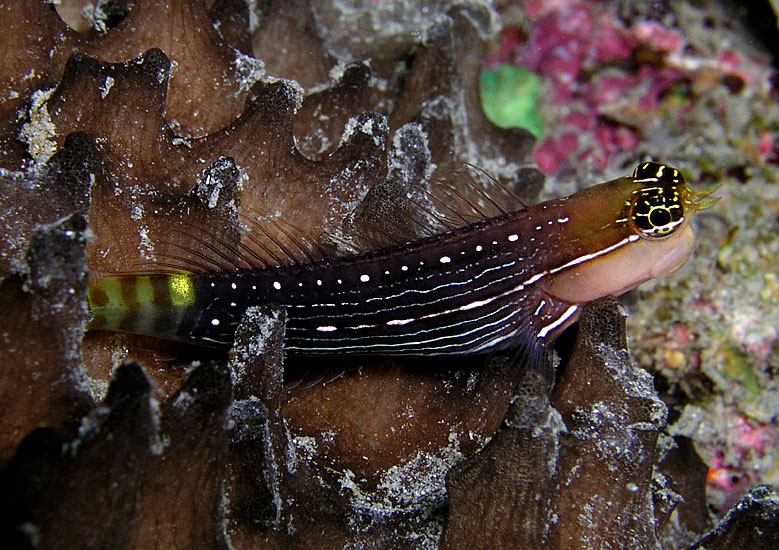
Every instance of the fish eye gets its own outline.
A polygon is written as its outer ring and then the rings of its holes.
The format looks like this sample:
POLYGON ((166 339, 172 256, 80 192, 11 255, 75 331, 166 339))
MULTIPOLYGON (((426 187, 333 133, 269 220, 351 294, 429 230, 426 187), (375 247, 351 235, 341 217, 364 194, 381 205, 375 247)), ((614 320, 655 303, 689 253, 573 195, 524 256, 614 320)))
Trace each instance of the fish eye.
POLYGON ((642 236, 652 238, 662 238, 670 235, 684 222, 685 212, 683 201, 678 188, 686 183, 679 171, 667 165, 653 162, 646 162, 635 168, 633 175, 634 182, 643 184, 632 203, 630 217, 634 226, 642 236))

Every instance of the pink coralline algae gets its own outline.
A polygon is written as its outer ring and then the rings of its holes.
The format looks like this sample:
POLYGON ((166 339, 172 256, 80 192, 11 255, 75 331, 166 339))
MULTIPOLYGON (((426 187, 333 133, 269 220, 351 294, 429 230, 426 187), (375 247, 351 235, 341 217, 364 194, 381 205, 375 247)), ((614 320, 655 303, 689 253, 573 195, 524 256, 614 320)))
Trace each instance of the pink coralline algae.
POLYGON ((636 150, 639 140, 637 133, 631 128, 610 124, 601 117, 599 106, 621 100, 643 79, 640 75, 612 74, 603 78, 589 80, 587 74, 598 67, 629 59, 640 43, 638 38, 622 27, 611 14, 580 3, 560 3, 526 2, 525 9, 534 22, 528 41, 517 52, 515 62, 539 74, 552 88, 552 104, 565 106, 571 112, 554 126, 555 131, 537 144, 533 154, 534 159, 544 173, 556 173, 567 160, 578 162, 589 156, 600 169, 606 168, 615 152, 636 150))
MULTIPOLYGON (((651 118, 661 118, 670 109, 675 109, 669 121, 680 124, 686 110, 679 102, 692 102, 683 91, 704 69, 735 77, 747 85, 760 83, 762 76, 752 71, 745 57, 734 51, 724 50, 712 58, 685 53, 689 44, 680 32, 657 21, 643 19, 625 23, 604 5, 576 0, 528 0, 522 5, 531 25, 525 34, 515 31, 504 31, 502 44, 488 63, 509 62, 523 67, 539 75, 547 87, 546 102, 541 108, 548 134, 534 147, 533 158, 543 172, 554 175, 588 161, 601 172, 618 159, 637 152, 644 137, 643 124, 651 118)), ((773 152, 773 137, 763 134, 756 146, 764 162, 773 152)))
MULTIPOLYGON (((730 417, 730 428, 727 433, 727 441, 725 447, 717 446, 710 449, 712 456, 709 461, 709 470, 707 474, 707 484, 710 491, 720 493, 722 501, 721 509, 725 510, 734 504, 749 485, 758 481, 762 463, 770 464, 772 456, 776 456, 778 451, 775 429, 770 425, 756 423, 733 411, 726 414, 730 417)), ((771 472, 763 472, 770 476, 771 472)))
POLYGON ((575 97, 582 73, 600 64, 629 58, 639 42, 619 26, 614 15, 604 12, 597 13, 594 7, 578 2, 563 2, 554 4, 527 2, 525 6, 526 13, 534 22, 530 36, 516 61, 543 76, 555 81, 555 100, 559 102, 575 97))
POLYGON ((645 22, 641 22, 635 25, 633 34, 637 40, 643 43, 647 43, 662 51, 676 55, 681 54, 683 48, 684 42, 681 36, 676 32, 668 29, 656 21, 649 21, 645 22))

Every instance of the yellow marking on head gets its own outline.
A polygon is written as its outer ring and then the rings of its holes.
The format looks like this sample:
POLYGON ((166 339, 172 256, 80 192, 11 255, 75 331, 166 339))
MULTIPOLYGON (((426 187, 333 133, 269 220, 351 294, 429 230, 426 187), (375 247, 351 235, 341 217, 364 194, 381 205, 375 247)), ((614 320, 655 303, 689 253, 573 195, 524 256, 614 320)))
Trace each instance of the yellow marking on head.
POLYGON ((637 233, 643 237, 655 239, 666 238, 682 226, 695 211, 694 205, 690 199, 692 193, 678 170, 669 166, 653 162, 649 162, 641 165, 635 169, 633 177, 636 182, 644 184, 632 193, 636 196, 630 209, 630 217, 637 233))
POLYGON ((195 297, 194 284, 191 276, 187 274, 170 274, 168 283, 170 292, 171 303, 175 306, 188 306, 195 303, 195 297))

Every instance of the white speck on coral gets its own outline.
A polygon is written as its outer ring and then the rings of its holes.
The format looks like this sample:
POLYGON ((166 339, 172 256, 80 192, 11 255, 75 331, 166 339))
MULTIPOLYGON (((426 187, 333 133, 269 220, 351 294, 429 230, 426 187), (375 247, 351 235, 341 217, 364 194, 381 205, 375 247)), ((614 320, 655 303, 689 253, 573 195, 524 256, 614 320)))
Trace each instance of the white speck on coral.
POLYGON ((265 76, 265 66, 263 61, 254 57, 244 54, 240 54, 232 61, 237 73, 239 88, 234 92, 237 96, 247 91, 265 76))
POLYGON ((105 99, 115 82, 114 78, 110 76, 106 76, 104 83, 100 88, 101 99, 105 99))
POLYGON ((56 133, 56 126, 52 121, 47 108, 47 102, 56 88, 45 90, 36 90, 31 97, 31 103, 28 113, 30 121, 22 125, 21 129, 17 137, 21 141, 26 143, 28 152, 35 162, 34 170, 46 163, 57 150, 56 133))

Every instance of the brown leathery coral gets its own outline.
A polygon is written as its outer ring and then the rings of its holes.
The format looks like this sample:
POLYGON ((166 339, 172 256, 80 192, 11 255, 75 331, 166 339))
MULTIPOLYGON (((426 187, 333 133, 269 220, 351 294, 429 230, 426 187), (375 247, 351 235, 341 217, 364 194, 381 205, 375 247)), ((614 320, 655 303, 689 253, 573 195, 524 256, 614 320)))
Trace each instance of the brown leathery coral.
MULTIPOLYGON (((481 2, 434 2, 419 16, 420 2, 406 2, 401 14, 354 8, 351 20, 332 3, 318 1, 97 3, 103 16, 112 4, 114 16, 89 29, 62 6, 19 0, 0 4, 3 51, 23 52, 0 60, 0 200, 4 238, 0 243, 0 300, 6 313, 0 320, 0 536, 18 548, 144 548, 154 544, 174 548, 680 548, 694 543, 714 526, 704 503, 702 466, 687 439, 665 436, 666 408, 628 351, 623 311, 609 298, 586 307, 572 349, 563 343, 560 375, 523 369, 511 354, 467 359, 284 358, 285 311, 271 306, 247 310, 229 356, 132 335, 85 333, 87 273, 132 270, 177 255, 202 263, 202 250, 220 249, 219 262, 242 262, 240 251, 259 242, 284 258, 283 245, 295 240, 318 247, 356 249, 384 244, 375 220, 409 221, 414 215, 407 196, 422 200, 439 192, 429 184, 469 162, 482 167, 527 200, 536 200, 543 178, 525 163, 533 141, 527 131, 497 129, 482 115, 477 78, 497 23, 494 10, 481 2), (347 38, 334 30, 347 21, 357 30, 347 38), (268 221, 265 233, 244 220, 268 221)), ((750 491, 721 525, 696 544, 718 548, 742 535, 755 548, 776 543, 777 495, 763 485, 750 491), (758 528, 774 539, 754 537, 758 528)), ((408 222, 389 239, 413 237, 420 230, 408 222)))

